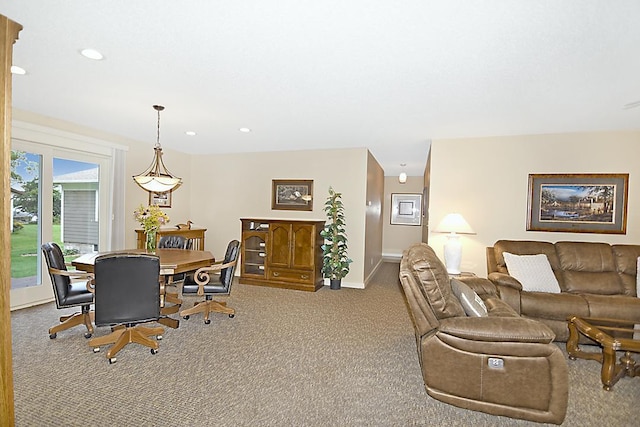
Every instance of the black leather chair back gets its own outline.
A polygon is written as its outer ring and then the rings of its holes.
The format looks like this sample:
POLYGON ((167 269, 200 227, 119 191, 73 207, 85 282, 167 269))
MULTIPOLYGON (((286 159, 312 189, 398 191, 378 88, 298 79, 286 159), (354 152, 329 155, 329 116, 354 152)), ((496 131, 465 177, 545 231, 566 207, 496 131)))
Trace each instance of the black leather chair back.
POLYGON ((160 290, 159 279, 160 267, 159 256, 145 254, 110 254, 97 257, 95 261, 95 325, 100 326, 141 323, 159 319, 160 314, 160 290))
MULTIPOLYGON (((48 268, 52 268, 60 270, 67 270, 63 254, 59 246, 53 242, 49 242, 42 245, 42 249, 46 262, 48 268)), ((65 304, 66 298, 70 289, 70 277, 51 273, 50 274, 54 292, 57 308, 62 308, 65 304)))
POLYGON ((183 236, 179 235, 167 235, 161 237, 158 243, 158 248, 163 248, 184 249, 188 249, 187 245, 190 241, 183 236))
MULTIPOLYGON (((239 253, 239 246, 240 244, 238 240, 232 240, 228 245, 223 263, 227 263, 237 261, 239 253)), ((236 265, 231 266, 220 270, 220 282, 227 290, 230 288, 234 275, 236 265)))

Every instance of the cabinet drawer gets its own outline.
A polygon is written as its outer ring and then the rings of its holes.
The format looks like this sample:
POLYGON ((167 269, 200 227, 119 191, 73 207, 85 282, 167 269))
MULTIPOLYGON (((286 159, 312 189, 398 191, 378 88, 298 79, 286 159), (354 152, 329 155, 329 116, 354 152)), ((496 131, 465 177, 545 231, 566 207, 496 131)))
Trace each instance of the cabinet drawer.
POLYGON ((312 270, 297 270, 285 269, 271 268, 268 273, 269 279, 275 280, 296 282, 313 283, 314 281, 314 275, 312 270))

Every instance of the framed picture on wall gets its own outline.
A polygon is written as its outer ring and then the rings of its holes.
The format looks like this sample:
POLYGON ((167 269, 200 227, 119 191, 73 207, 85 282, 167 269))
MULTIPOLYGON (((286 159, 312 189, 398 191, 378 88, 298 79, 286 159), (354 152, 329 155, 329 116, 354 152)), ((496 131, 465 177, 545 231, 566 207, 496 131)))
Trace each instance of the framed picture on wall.
POLYGON ((629 174, 529 174, 529 183, 527 231, 536 231, 617 234, 626 234, 626 225, 628 182, 629 174))
POLYGON ((149 205, 156 205, 162 208, 171 208, 172 191, 168 191, 160 193, 154 192, 149 192, 149 205))
POLYGON ((422 194, 396 193, 391 193, 391 210, 390 223, 393 225, 405 225, 420 226, 422 219, 422 194))
POLYGON ((288 210, 313 211, 313 180, 274 180, 272 182, 272 210, 288 210))

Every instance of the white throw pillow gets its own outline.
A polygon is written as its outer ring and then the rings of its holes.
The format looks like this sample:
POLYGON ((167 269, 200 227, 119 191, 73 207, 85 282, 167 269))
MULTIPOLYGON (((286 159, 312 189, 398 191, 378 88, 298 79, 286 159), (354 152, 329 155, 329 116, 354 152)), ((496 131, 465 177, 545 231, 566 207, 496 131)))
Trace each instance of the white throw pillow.
POLYGON ((551 267, 548 259, 545 254, 529 255, 515 255, 504 251, 503 255, 509 274, 516 279, 522 284, 523 290, 531 292, 537 292, 560 293, 561 289, 551 267))

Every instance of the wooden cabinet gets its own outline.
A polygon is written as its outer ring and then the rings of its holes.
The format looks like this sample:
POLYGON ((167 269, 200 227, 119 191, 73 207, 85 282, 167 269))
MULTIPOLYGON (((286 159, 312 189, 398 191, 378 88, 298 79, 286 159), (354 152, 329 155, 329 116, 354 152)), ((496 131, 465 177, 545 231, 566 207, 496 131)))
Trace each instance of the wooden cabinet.
POLYGON ((281 220, 254 219, 241 219, 242 225, 242 241, 241 274, 240 283, 310 291, 314 291, 323 286, 322 270, 322 254, 321 247, 323 240, 319 234, 324 226, 324 221, 281 220))
MULTIPOLYGON (((180 235, 188 239, 191 239, 191 249, 196 250, 205 250, 205 235, 206 229, 194 227, 190 229, 164 228, 159 229, 157 233, 156 232, 158 242, 162 236, 169 235, 180 235)), ((136 229, 137 237, 137 249, 145 249, 145 234, 143 229, 136 229)))

